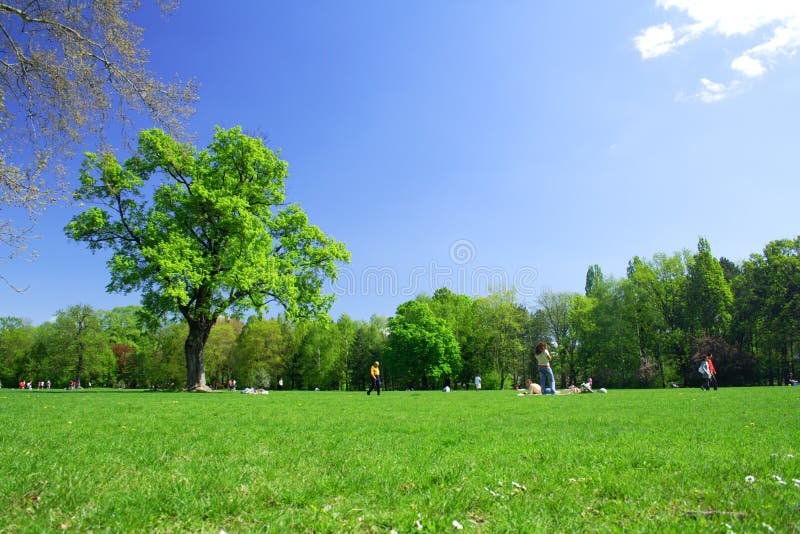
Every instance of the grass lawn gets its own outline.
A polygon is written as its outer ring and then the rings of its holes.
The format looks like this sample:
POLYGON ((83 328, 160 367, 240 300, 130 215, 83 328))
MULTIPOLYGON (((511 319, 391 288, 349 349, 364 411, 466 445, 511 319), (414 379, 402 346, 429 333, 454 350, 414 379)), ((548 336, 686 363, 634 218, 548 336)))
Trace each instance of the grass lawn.
POLYGON ((0 532, 88 531, 205 532, 453 532, 459 529, 475 532, 769 532, 800 531, 800 387, 742 388, 611 391, 607 394, 519 397, 512 392, 384 392, 381 396, 338 392, 272 392, 268 395, 160 393, 132 391, 38 391, 0 390, 0 532))

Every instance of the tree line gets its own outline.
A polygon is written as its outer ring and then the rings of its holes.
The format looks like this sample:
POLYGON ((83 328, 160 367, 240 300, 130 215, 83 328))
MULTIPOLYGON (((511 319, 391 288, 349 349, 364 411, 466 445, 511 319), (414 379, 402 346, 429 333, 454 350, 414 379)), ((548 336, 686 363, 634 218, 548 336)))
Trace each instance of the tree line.
MULTIPOLYGON (((739 264, 712 255, 709 243, 701 237, 695 254, 687 251, 630 259, 625 278, 605 277, 597 264, 588 268, 584 293, 542 292, 532 309, 520 303, 513 290, 500 290, 478 297, 454 293, 445 287, 401 304, 391 318, 374 316, 365 322, 342 315, 335 322, 325 318, 301 321, 253 316, 246 320, 218 317, 205 346, 204 357, 208 384, 219 388, 232 379, 243 386, 275 388, 280 378, 286 389, 365 390, 371 361, 380 360, 385 387, 393 389, 437 389, 445 386, 466 387, 480 374, 485 388, 506 388, 537 375, 532 347, 541 340, 551 343, 554 371, 562 386, 592 377, 595 383, 614 388, 642 388, 697 385, 698 358, 711 351, 722 385, 778 385, 797 372, 800 328, 800 237, 794 240, 777 240, 739 264)), ((53 321, 34 327, 15 317, 0 318, 0 380, 7 385, 23 380, 50 380, 58 388, 71 381, 121 387, 181 388, 185 386, 187 324, 179 322, 154 323, 143 307, 134 306, 105 311, 78 304, 58 313, 53 321)))

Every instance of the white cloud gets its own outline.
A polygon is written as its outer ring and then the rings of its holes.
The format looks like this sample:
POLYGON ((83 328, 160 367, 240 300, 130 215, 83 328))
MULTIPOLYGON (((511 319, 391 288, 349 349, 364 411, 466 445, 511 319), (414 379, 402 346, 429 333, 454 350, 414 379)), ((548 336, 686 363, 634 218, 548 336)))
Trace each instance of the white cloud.
POLYGON ((752 78, 758 77, 762 75, 766 72, 766 69, 761 61, 745 54, 733 60, 731 64, 731 68, 742 73, 746 76, 752 78))
POLYGON ((641 54, 643 59, 647 59, 659 56, 667 52, 676 46, 674 39, 674 32, 672 28, 669 24, 664 24, 657 26, 652 26, 643 31, 640 35, 635 38, 635 43, 641 54))
POLYGON ((704 88, 696 95, 701 101, 709 103, 721 100, 727 97, 733 88, 725 85, 726 84, 717 83, 703 77, 700 81, 704 88))
POLYGON ((741 91, 742 85, 740 81, 734 81, 729 84, 718 83, 706 78, 701 78, 698 90, 694 93, 688 96, 681 92, 674 99, 679 102, 697 102, 712 103, 720 101, 733 95, 741 91))
MULTIPOLYGON (((800 0, 656 0, 656 5, 668 11, 673 10, 688 17, 688 21, 683 25, 675 27, 667 23, 646 28, 633 41, 642 58, 648 60, 674 50, 708 34, 727 37, 742 36, 752 39, 755 45, 740 52, 730 65, 735 74, 749 78, 756 78, 762 76, 783 58, 794 56, 800 49, 800 0)), ((735 79, 729 84, 717 84, 703 77, 700 82, 703 88, 695 95, 696 99, 706 102, 718 101, 731 94, 731 89, 740 87, 742 81, 735 79)))
POLYGON ((780 24, 800 17, 800 3, 795 0, 657 0, 656 4, 666 10, 673 9, 684 12, 694 22, 686 27, 696 33, 703 33, 709 31, 727 36, 746 35, 765 26, 776 23, 780 24))

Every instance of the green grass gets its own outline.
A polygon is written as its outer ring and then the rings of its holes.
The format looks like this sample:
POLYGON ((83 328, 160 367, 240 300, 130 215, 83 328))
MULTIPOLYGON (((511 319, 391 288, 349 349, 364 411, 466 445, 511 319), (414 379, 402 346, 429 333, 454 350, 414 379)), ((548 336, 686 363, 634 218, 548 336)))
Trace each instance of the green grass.
POLYGON ((758 531, 797 532, 800 525, 800 453, 800 388, 747 388, 743 389, 628 391, 589 395, 518 397, 511 392, 384 392, 383 396, 328 392, 273 392, 266 397, 230 393, 198 394, 101 391, 51 392, 0 390, 0 532, 78 531, 263 532, 415 532, 452 532, 454 519, 471 532, 686 532, 749 532, 758 531))

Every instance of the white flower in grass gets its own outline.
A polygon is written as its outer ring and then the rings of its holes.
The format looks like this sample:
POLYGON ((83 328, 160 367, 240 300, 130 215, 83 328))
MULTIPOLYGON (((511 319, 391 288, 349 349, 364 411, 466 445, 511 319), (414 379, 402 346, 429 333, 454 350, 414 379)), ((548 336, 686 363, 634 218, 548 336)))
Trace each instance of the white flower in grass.
POLYGON ((750 482, 751 484, 756 481, 756 477, 755 477, 752 475, 747 475, 744 479, 745 482, 750 482))
POLYGON ((416 530, 421 531, 423 530, 423 526, 419 520, 416 520, 415 522, 415 526, 416 530))
POLYGON ((774 532, 774 528, 769 525, 770 524, 764 523, 762 521, 762 526, 770 532, 774 532))
POLYGON ((456 520, 453 520, 452 522, 452 526, 457 530, 463 530, 463 525, 456 520))
POLYGON ((398 534, 400 533, 396 530, 392 528, 390 531, 390 534, 398 534))
POLYGON ((792 454, 787 454, 786 457, 790 459, 793 459, 795 456, 792 454))
POLYGON ((779 475, 773 473, 772 478, 775 480, 779 482, 783 480, 782 479, 779 475))

